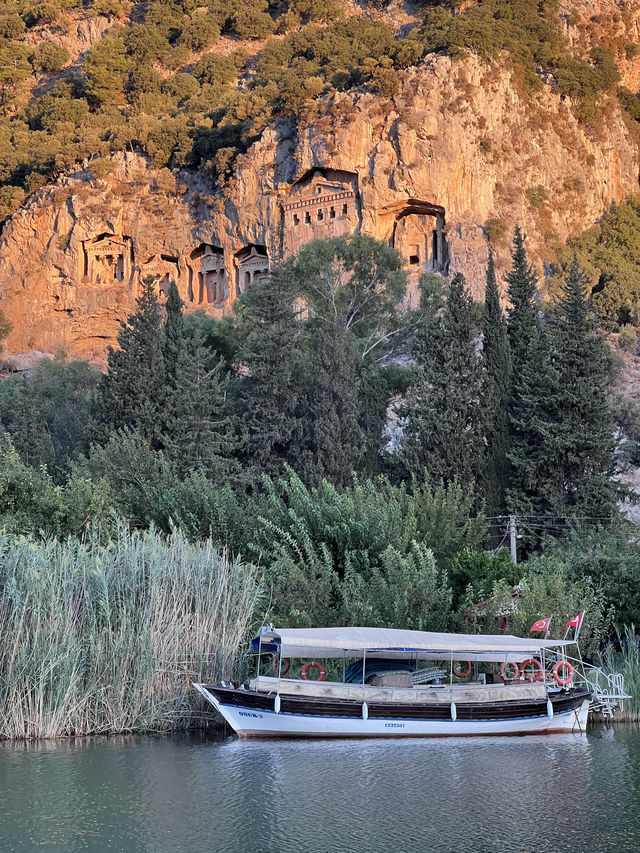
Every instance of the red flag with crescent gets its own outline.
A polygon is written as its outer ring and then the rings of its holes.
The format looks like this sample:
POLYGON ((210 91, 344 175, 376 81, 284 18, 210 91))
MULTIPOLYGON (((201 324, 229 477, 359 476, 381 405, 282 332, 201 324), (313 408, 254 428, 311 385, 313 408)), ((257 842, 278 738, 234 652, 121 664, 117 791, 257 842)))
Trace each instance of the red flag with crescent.
POLYGON ((545 632, 548 630, 551 619, 551 617, 537 620, 532 626, 529 633, 538 632, 545 632))
POLYGON ((566 623, 566 627, 573 627, 577 630, 580 628, 584 617, 584 613, 582 613, 571 619, 566 623))

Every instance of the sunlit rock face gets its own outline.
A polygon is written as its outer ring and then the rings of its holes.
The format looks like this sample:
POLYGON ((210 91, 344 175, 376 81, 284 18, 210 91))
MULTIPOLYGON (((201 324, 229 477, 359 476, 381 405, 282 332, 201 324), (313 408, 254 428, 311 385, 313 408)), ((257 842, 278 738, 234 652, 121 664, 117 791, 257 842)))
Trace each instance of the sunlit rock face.
POLYGON ((271 127, 237 162, 234 175, 223 190, 215 189, 201 174, 178 175, 178 190, 167 193, 146 159, 135 153, 115 154, 112 174, 94 180, 90 162, 37 192, 5 226, 0 239, 0 306, 14 325, 7 348, 14 353, 36 350, 76 354, 103 362, 107 345, 113 344, 121 321, 132 311, 142 280, 152 278, 162 300, 174 280, 188 311, 201 309, 218 316, 228 311, 249 282, 260 279, 269 287, 268 271, 314 238, 367 233, 398 249, 405 261, 410 283, 406 303, 415 304, 422 272, 464 273, 476 299, 483 295, 488 230, 493 235, 499 275, 508 264, 510 231, 517 222, 525 229, 530 259, 541 268, 553 244, 592 225, 612 205, 638 190, 638 153, 632 129, 614 97, 601 99, 602 118, 594 127, 580 123, 571 105, 546 87, 534 95, 524 94, 509 68, 436 56, 401 74, 399 92, 390 99, 362 90, 336 94, 320 103, 315 113, 297 123, 282 121, 271 127))

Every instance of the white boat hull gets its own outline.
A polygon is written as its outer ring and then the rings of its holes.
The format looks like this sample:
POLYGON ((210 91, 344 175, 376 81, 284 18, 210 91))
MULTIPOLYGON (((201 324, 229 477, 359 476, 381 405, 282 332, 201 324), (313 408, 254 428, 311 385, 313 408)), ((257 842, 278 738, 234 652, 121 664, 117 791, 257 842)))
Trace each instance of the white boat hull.
POLYGON ((220 713, 239 737, 430 737, 519 735, 585 732, 589 708, 589 700, 585 699, 577 709, 555 713, 551 716, 520 717, 511 719, 463 720, 376 719, 300 714, 280 712, 223 704, 201 684, 195 686, 220 713))

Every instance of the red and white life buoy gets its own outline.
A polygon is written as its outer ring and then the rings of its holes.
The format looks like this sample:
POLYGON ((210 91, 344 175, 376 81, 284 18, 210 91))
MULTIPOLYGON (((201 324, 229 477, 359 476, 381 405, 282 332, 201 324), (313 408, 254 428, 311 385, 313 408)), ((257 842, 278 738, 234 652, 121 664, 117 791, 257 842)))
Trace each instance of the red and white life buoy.
POLYGON ((325 670, 323 666, 319 663, 315 661, 309 661, 302 667, 301 674, 301 678, 304 680, 313 680, 322 681, 325 676, 325 670), (317 669, 319 674, 317 679, 309 679, 308 672, 313 668, 317 669))
POLYGON ((453 675, 460 679, 466 678, 470 674, 471 670, 471 661, 455 661, 453 664, 453 675))
POLYGON ((531 682, 536 682, 542 680, 544 671, 540 660, 532 658, 523 662, 520 669, 520 673, 525 680, 531 682))
POLYGON ((554 679, 559 686, 567 686, 572 682, 574 675, 574 668, 568 661, 560 660, 554 665, 552 672, 554 679), (560 675, 561 671, 563 671, 564 675, 560 675))
POLYGON ((516 662, 510 661, 502 662, 499 669, 500 676, 506 681, 512 681, 519 677, 520 671, 520 667, 516 662), (508 668, 511 674, 508 674, 507 670, 508 668))
POLYGON ((290 668, 291 661, 287 658, 282 658, 282 666, 280 669, 280 661, 278 656, 274 655, 272 659, 272 669, 275 674, 286 675, 290 668))

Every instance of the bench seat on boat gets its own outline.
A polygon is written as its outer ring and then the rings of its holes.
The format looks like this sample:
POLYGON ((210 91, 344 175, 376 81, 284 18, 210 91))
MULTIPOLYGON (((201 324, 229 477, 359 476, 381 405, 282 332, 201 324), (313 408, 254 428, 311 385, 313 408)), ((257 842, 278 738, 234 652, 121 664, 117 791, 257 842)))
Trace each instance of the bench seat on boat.
POLYGON ((389 688, 366 685, 357 685, 339 682, 300 680, 262 676, 249 682, 249 689, 261 692, 358 701, 416 704, 429 703, 437 704, 454 702, 459 703, 469 703, 516 701, 545 698, 547 694, 545 685, 541 683, 525 683, 508 685, 500 684, 487 685, 470 683, 451 685, 416 686, 412 688, 389 688))

